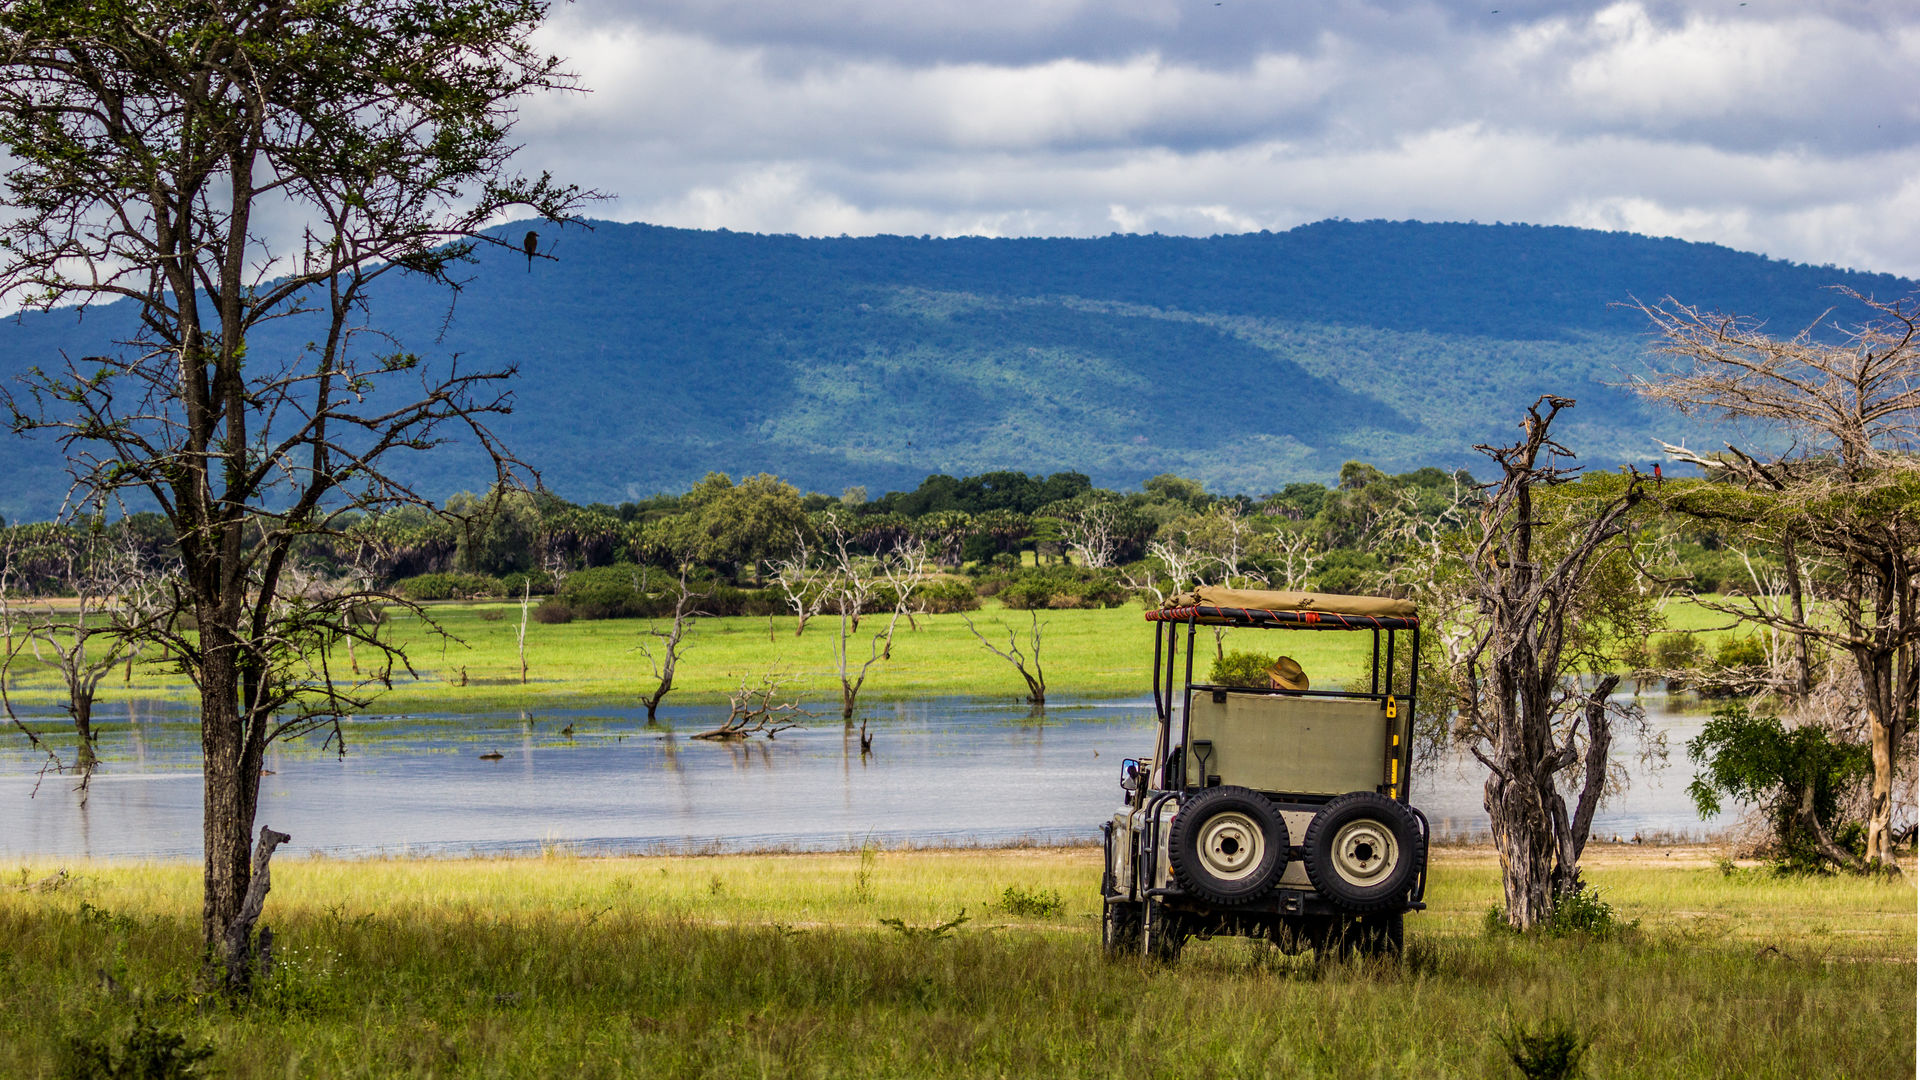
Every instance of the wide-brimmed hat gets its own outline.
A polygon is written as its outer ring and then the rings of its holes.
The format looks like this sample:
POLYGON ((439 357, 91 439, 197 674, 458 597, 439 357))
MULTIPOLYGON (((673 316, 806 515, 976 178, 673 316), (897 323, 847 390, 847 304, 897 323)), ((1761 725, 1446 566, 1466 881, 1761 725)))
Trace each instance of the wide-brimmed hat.
POLYGON ((1299 691, 1309 691, 1309 679, 1299 663, 1289 656, 1279 656, 1267 670, 1271 688, 1276 689, 1299 691))

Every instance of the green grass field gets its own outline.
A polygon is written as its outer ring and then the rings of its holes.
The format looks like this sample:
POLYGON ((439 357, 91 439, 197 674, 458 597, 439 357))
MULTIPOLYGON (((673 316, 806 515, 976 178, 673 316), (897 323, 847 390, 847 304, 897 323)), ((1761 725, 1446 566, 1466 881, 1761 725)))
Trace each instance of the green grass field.
POLYGON ((1315 963, 1228 938, 1194 945, 1173 967, 1101 960, 1096 922, 1097 851, 1035 850, 705 857, 276 863, 267 921, 277 929, 281 967, 250 1002, 236 1007, 194 995, 198 868, 187 864, 67 864, 68 877, 35 889, 57 864, 18 867, 0 896, 0 1076, 50 1077, 73 1046, 123 1047, 136 1018, 209 1049, 219 1077, 335 1077, 1487 1077, 1515 1076, 1497 1041, 1517 1017, 1555 1017, 1589 1039, 1588 1077, 1875 1077, 1912 1075, 1915 1059, 1915 895, 1911 880, 1780 879, 1757 869, 1725 875, 1697 850, 1606 849, 1592 855, 1590 879, 1636 928, 1617 940, 1528 938, 1485 931, 1482 918, 1500 891, 1491 856, 1473 850, 1437 852, 1428 911, 1411 917, 1405 963, 1315 963), (879 920, 927 927, 965 909, 970 920, 945 940, 913 940, 879 920), (1042 902, 1007 911, 1007 889, 1042 902))
MULTIPOLYGON (((387 633, 411 656, 418 678, 399 677, 373 708, 381 712, 455 712, 629 702, 651 683, 646 660, 637 650, 649 624, 644 620, 599 620, 527 627, 528 684, 522 685, 516 643, 520 606, 507 603, 443 603, 428 606, 429 615, 451 638, 441 638, 413 615, 396 615, 387 633)), ((838 623, 828 618, 812 620, 804 636, 795 637, 793 618, 732 617, 697 620, 670 703, 720 703, 742 682, 777 667, 789 674, 788 688, 816 702, 838 702, 839 686, 834 657, 838 623)), ((1060 696, 1147 695, 1153 636, 1138 604, 1113 609, 1043 611, 1043 662, 1050 694, 1060 696)), ((890 656, 874 664, 862 695, 871 701, 949 695, 1023 697, 1026 685, 1010 665, 984 649, 958 614, 919 617, 917 631, 901 621, 890 656)), ((1370 634, 1240 629, 1226 632, 1224 648, 1293 655, 1320 687, 1365 677, 1370 634)), ((102 686, 103 702, 123 696, 189 701, 193 691, 187 679, 152 667, 136 667, 129 685, 116 674, 102 686)), ((11 684, 17 701, 50 705, 61 698, 54 673, 25 666, 11 684)), ((1030 614, 990 605, 970 618, 1003 648, 1008 626, 1025 634, 1030 614)), ((1713 616, 1691 605, 1673 604, 1668 619, 1677 628, 1714 626, 1713 616)), ((1202 678, 1215 646, 1211 629, 1202 628, 1196 676, 1202 678)), ((885 624, 869 617, 851 653, 864 660, 872 631, 885 624)), ((348 670, 344 649, 331 659, 336 671, 348 670)))

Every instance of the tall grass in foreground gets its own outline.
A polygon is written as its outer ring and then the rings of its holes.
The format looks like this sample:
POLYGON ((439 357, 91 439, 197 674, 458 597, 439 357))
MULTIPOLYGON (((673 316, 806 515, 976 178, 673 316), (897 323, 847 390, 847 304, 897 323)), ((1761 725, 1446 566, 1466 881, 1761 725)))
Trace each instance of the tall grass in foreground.
MULTIPOLYGON (((212 1049, 219 1076, 348 1076, 634 1076, 1493 1077, 1515 1075, 1501 1042, 1516 1017, 1558 1017, 1591 1044, 1581 1064, 1590 1077, 1909 1076, 1914 1066, 1914 894, 1912 886, 1636 866, 1596 869, 1594 883, 1639 930, 1619 940, 1535 939, 1480 931, 1498 881, 1486 859, 1444 856, 1434 867, 1433 911, 1412 917, 1404 965, 1318 964, 1231 939, 1199 944, 1171 968, 1100 960, 1093 897, 1098 857, 1080 850, 662 858, 340 862, 290 860, 278 868, 268 916, 279 934, 280 968, 251 1003, 236 1009, 192 996, 196 874, 189 865, 76 866, 65 885, 0 893, 0 1076, 52 1076, 66 1046, 122 1042, 136 1017, 212 1049), (964 906, 970 919, 945 938, 888 929, 949 922, 964 906), (1033 908, 1007 899, 1056 892, 1066 903, 1033 908)), ((53 871, 36 865, 7 880, 30 883, 53 871)))

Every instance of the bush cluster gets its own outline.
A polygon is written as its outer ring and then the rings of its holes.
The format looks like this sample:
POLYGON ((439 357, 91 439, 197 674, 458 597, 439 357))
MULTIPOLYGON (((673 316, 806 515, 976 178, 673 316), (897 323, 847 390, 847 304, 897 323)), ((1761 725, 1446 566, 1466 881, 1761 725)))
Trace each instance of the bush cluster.
POLYGON ((1275 658, 1251 652, 1233 651, 1215 659, 1209 675, 1209 683, 1220 686, 1238 686, 1265 689, 1271 684, 1268 672, 1275 658))
POLYGON ((1111 608, 1125 603, 1131 595, 1114 571, 1094 570, 1066 565, 1050 565, 1011 572, 993 573, 982 579, 978 590, 981 595, 996 596, 1012 610, 1095 608, 1111 608))
POLYGON ((542 570, 514 571, 499 577, 503 597, 511 599, 527 594, 538 596, 551 595, 555 592, 552 574, 542 570))
POLYGON ((917 590, 916 595, 930 614, 945 614, 977 610, 981 605, 980 597, 971 585, 963 581, 947 579, 927 583, 917 590))
POLYGON ((400 596, 417 602, 446 600, 465 600, 502 597, 507 594, 501 580, 487 575, 458 572, 439 572, 419 575, 396 582, 394 588, 400 596))

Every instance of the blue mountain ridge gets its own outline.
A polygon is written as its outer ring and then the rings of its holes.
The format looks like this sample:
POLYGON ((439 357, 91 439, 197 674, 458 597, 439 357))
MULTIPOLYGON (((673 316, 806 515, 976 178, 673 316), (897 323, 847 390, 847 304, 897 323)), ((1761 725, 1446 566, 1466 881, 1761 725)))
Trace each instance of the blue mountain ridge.
MULTIPOLYGON (((1287 231, 1202 238, 1126 235, 1089 239, 801 238, 594 221, 590 228, 511 224, 498 231, 511 240, 536 227, 556 261, 528 262, 515 248, 483 247, 457 295, 391 274, 379 283, 370 322, 393 339, 362 341, 476 369, 517 365, 516 408, 495 427, 556 492, 578 501, 614 500, 682 488, 708 471, 774 472, 809 490, 910 488, 929 473, 1082 470, 1104 486, 1129 487, 1161 471, 1200 478, 1213 490, 1264 492, 1298 479, 1330 479, 1346 459, 1367 460, 1390 470, 1474 464, 1473 443, 1507 439, 1521 410, 1542 392, 1577 398, 1561 434, 1594 468, 1654 458, 1654 437, 1709 439, 1700 425, 1642 403, 1619 385, 1646 364, 1652 339, 1632 301, 1671 296, 1707 308, 1766 317, 1780 333, 1796 332, 1839 304, 1835 284, 1888 299, 1916 292, 1916 283, 1892 276, 1794 264, 1713 245, 1562 227, 1330 220, 1287 231)), ((0 325, 0 376, 109 350, 128 335, 132 315, 123 302, 87 312, 30 313, 0 325)), ((52 514, 66 489, 60 447, 45 438, 0 440, 0 515, 20 521, 52 514)), ((397 469, 436 497, 483 486, 492 474, 477 447, 455 444, 398 460, 397 469)), ((250 357, 296 355, 315 330, 296 319, 270 324, 249 342, 250 357)))

